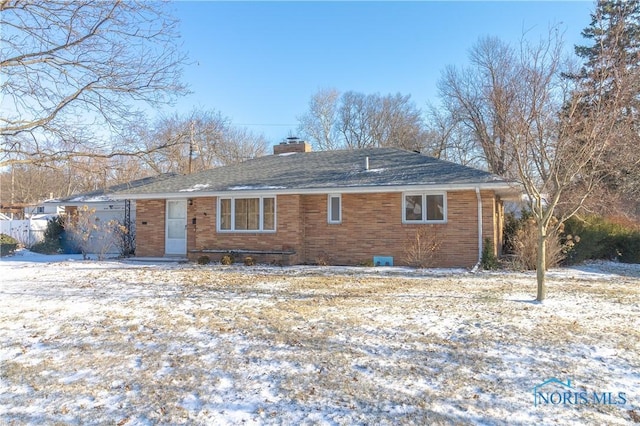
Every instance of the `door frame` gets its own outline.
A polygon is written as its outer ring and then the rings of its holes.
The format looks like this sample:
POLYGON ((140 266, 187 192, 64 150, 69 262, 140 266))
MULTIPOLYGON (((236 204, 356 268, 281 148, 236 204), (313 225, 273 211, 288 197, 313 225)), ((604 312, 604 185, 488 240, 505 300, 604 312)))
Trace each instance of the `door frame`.
POLYGON ((172 256, 182 255, 183 257, 187 252, 187 199, 174 199, 172 200, 166 200, 165 211, 165 255, 172 256), (169 238, 169 224, 171 220, 184 226, 184 238, 169 238), (169 207, 170 203, 181 203, 183 207, 182 211, 184 218, 169 219, 169 207))

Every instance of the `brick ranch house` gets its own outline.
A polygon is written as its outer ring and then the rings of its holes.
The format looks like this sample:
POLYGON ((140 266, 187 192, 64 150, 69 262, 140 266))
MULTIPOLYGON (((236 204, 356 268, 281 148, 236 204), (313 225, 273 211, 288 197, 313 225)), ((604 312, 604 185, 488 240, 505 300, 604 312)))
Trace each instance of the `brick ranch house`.
POLYGON ((487 172, 440 160, 417 153, 391 148, 312 152, 308 143, 295 140, 274 146, 274 154, 232 165, 172 178, 117 193, 115 197, 136 200, 136 256, 143 257, 180 256, 195 260, 204 254, 217 261, 226 253, 235 254, 237 261, 248 254, 260 261, 288 264, 319 263, 355 265, 376 260, 401 265, 409 264, 407 251, 416 245, 416 234, 422 228, 428 241, 439 241, 439 248, 430 267, 471 267, 478 263, 485 239, 490 240, 497 255, 502 248, 503 200, 520 196, 513 183, 487 172))

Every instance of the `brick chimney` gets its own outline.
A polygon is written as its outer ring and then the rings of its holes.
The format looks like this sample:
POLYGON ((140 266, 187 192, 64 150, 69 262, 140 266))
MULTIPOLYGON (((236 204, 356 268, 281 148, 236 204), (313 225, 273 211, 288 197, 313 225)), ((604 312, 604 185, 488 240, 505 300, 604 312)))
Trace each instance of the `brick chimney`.
POLYGON ((274 155, 289 153, 294 153, 301 152, 299 153, 311 152, 311 146, 307 141, 303 141, 296 137, 288 137, 287 139, 279 144, 274 146, 274 155))

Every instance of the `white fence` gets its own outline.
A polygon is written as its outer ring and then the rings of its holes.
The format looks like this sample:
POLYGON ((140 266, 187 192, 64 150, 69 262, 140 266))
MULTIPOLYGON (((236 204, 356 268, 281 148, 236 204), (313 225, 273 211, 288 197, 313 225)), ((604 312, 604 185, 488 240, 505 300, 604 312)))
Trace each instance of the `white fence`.
POLYGON ((36 243, 44 240, 44 234, 47 227, 47 220, 0 220, 0 233, 9 235, 17 240, 26 247, 30 247, 36 243))

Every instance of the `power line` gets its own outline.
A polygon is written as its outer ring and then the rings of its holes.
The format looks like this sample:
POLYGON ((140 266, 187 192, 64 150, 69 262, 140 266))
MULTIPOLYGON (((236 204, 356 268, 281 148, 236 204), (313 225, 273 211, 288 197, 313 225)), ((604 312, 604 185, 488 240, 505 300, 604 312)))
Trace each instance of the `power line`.
POLYGON ((234 123, 234 125, 241 126, 295 126, 299 123, 288 124, 284 124, 266 123, 234 123))

